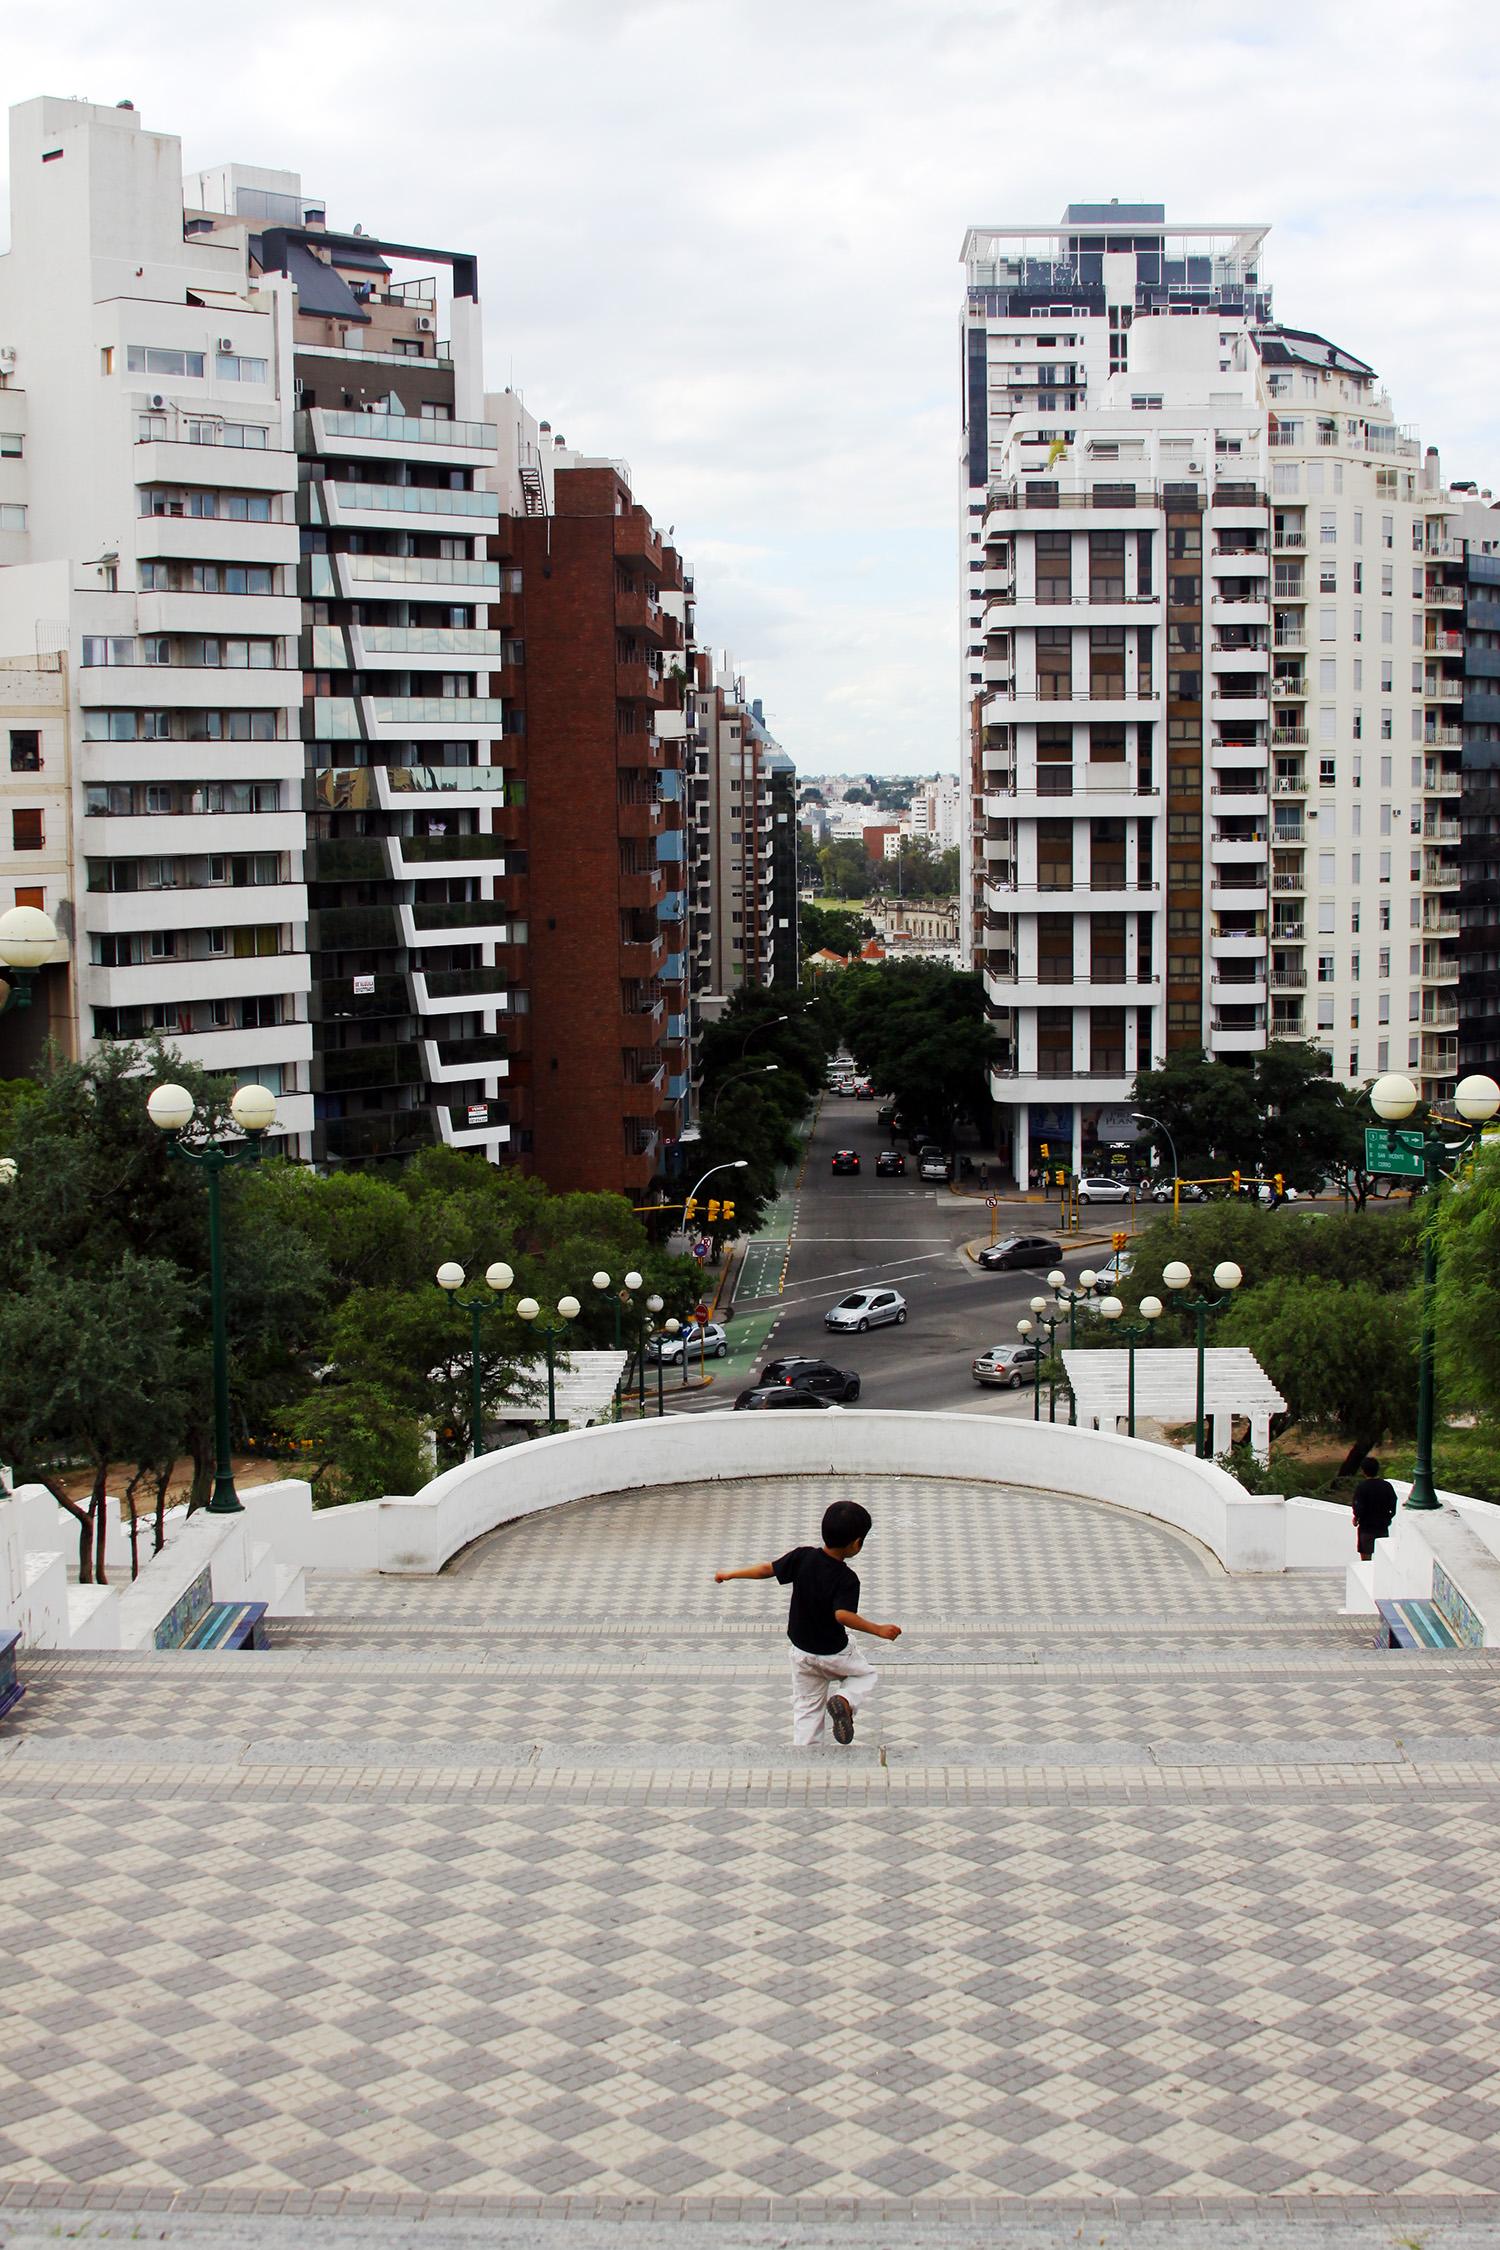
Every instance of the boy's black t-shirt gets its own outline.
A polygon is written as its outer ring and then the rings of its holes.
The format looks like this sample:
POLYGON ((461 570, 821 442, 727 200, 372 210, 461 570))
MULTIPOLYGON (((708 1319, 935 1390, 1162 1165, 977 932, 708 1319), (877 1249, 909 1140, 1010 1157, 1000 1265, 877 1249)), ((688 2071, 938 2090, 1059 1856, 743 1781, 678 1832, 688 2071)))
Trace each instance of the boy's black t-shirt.
POLYGON ((824 1655, 836 1654, 848 1646, 848 1635, 833 1613, 839 1609, 858 1611, 860 1588, 858 1576, 843 1562, 814 1547, 799 1547, 782 1556, 772 1565, 778 1582, 792 1586, 787 1628, 790 1641, 807 1654, 824 1655))

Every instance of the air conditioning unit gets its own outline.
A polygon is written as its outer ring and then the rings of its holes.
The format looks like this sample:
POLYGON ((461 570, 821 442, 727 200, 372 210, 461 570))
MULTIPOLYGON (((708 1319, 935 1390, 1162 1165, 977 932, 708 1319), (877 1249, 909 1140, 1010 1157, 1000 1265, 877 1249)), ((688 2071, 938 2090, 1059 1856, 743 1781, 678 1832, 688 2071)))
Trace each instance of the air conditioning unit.
POLYGON ((424 315, 418 315, 417 326, 420 331, 425 333, 433 331, 434 323, 432 316, 424 315))
POLYGON ((167 404, 165 394, 151 394, 150 401, 150 407, 155 410, 160 410, 165 408, 167 404))
POLYGON ((234 353, 236 349, 234 341, 231 337, 221 337, 218 341, 218 349, 220 353, 234 353))

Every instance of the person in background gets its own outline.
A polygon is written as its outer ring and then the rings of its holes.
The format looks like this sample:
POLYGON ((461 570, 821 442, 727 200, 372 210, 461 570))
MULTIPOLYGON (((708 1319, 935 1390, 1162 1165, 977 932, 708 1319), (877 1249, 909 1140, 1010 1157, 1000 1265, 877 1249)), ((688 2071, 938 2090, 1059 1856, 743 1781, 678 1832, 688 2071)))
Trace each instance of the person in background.
POLYGON ((1352 1516, 1356 1528, 1359 1559, 1368 1561, 1373 1559, 1375 1540, 1387 1537, 1396 1514, 1398 1502, 1394 1487, 1382 1476, 1378 1461, 1372 1457, 1363 1460, 1361 1481, 1356 1485, 1352 1498, 1352 1516))

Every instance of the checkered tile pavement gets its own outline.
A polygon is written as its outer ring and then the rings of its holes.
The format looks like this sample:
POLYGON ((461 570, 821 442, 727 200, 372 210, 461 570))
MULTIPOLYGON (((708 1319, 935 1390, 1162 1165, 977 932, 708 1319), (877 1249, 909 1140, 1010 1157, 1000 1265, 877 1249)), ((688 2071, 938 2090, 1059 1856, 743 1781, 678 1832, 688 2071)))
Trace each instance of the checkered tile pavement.
POLYGON ((1000 2213, 1023 2205, 1250 2209, 1271 2196, 1329 2213, 1500 2210, 1500 1671, 1492 1658, 1378 1655, 1329 1580, 1235 1582, 1175 1533, 1053 1496, 870 1481, 866 1605, 909 1624, 853 1753, 787 1751, 782 1596, 767 1586, 712 1587, 713 1563, 757 1559, 806 1534, 828 1490, 773 1480, 605 1500, 499 1532, 439 1581, 321 1582, 313 1619, 262 1657, 33 1658, 29 1696, 0 1735, 0 2209, 65 2193, 72 2207, 278 2208, 533 2211, 1000 2213))

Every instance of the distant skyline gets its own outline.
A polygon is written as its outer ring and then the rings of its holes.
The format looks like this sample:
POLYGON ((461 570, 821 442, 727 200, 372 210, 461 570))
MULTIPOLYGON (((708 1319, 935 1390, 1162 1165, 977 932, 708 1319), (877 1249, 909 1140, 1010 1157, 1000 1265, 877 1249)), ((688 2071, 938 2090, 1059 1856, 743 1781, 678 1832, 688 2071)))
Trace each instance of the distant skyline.
POLYGON ((135 102, 149 128, 181 135, 185 170, 231 159, 299 170, 332 219, 478 253, 491 384, 511 384, 575 446, 628 460, 638 494, 696 569, 701 632, 743 669, 775 735, 805 771, 946 772, 960 768, 956 579, 960 243, 968 223, 1055 222, 1068 199, 1165 200, 1169 217, 1271 224, 1266 269, 1281 319, 1326 333, 1379 369, 1401 419, 1442 450, 1444 474, 1500 482, 1494 172, 1500 31, 1490 0, 1431 0, 1425 8, 1326 0, 1264 15, 1215 0, 921 0, 539 0, 484 10, 449 0, 260 6, 251 17, 160 0, 148 22, 95 0, 7 20, 7 99, 46 93, 135 102))

